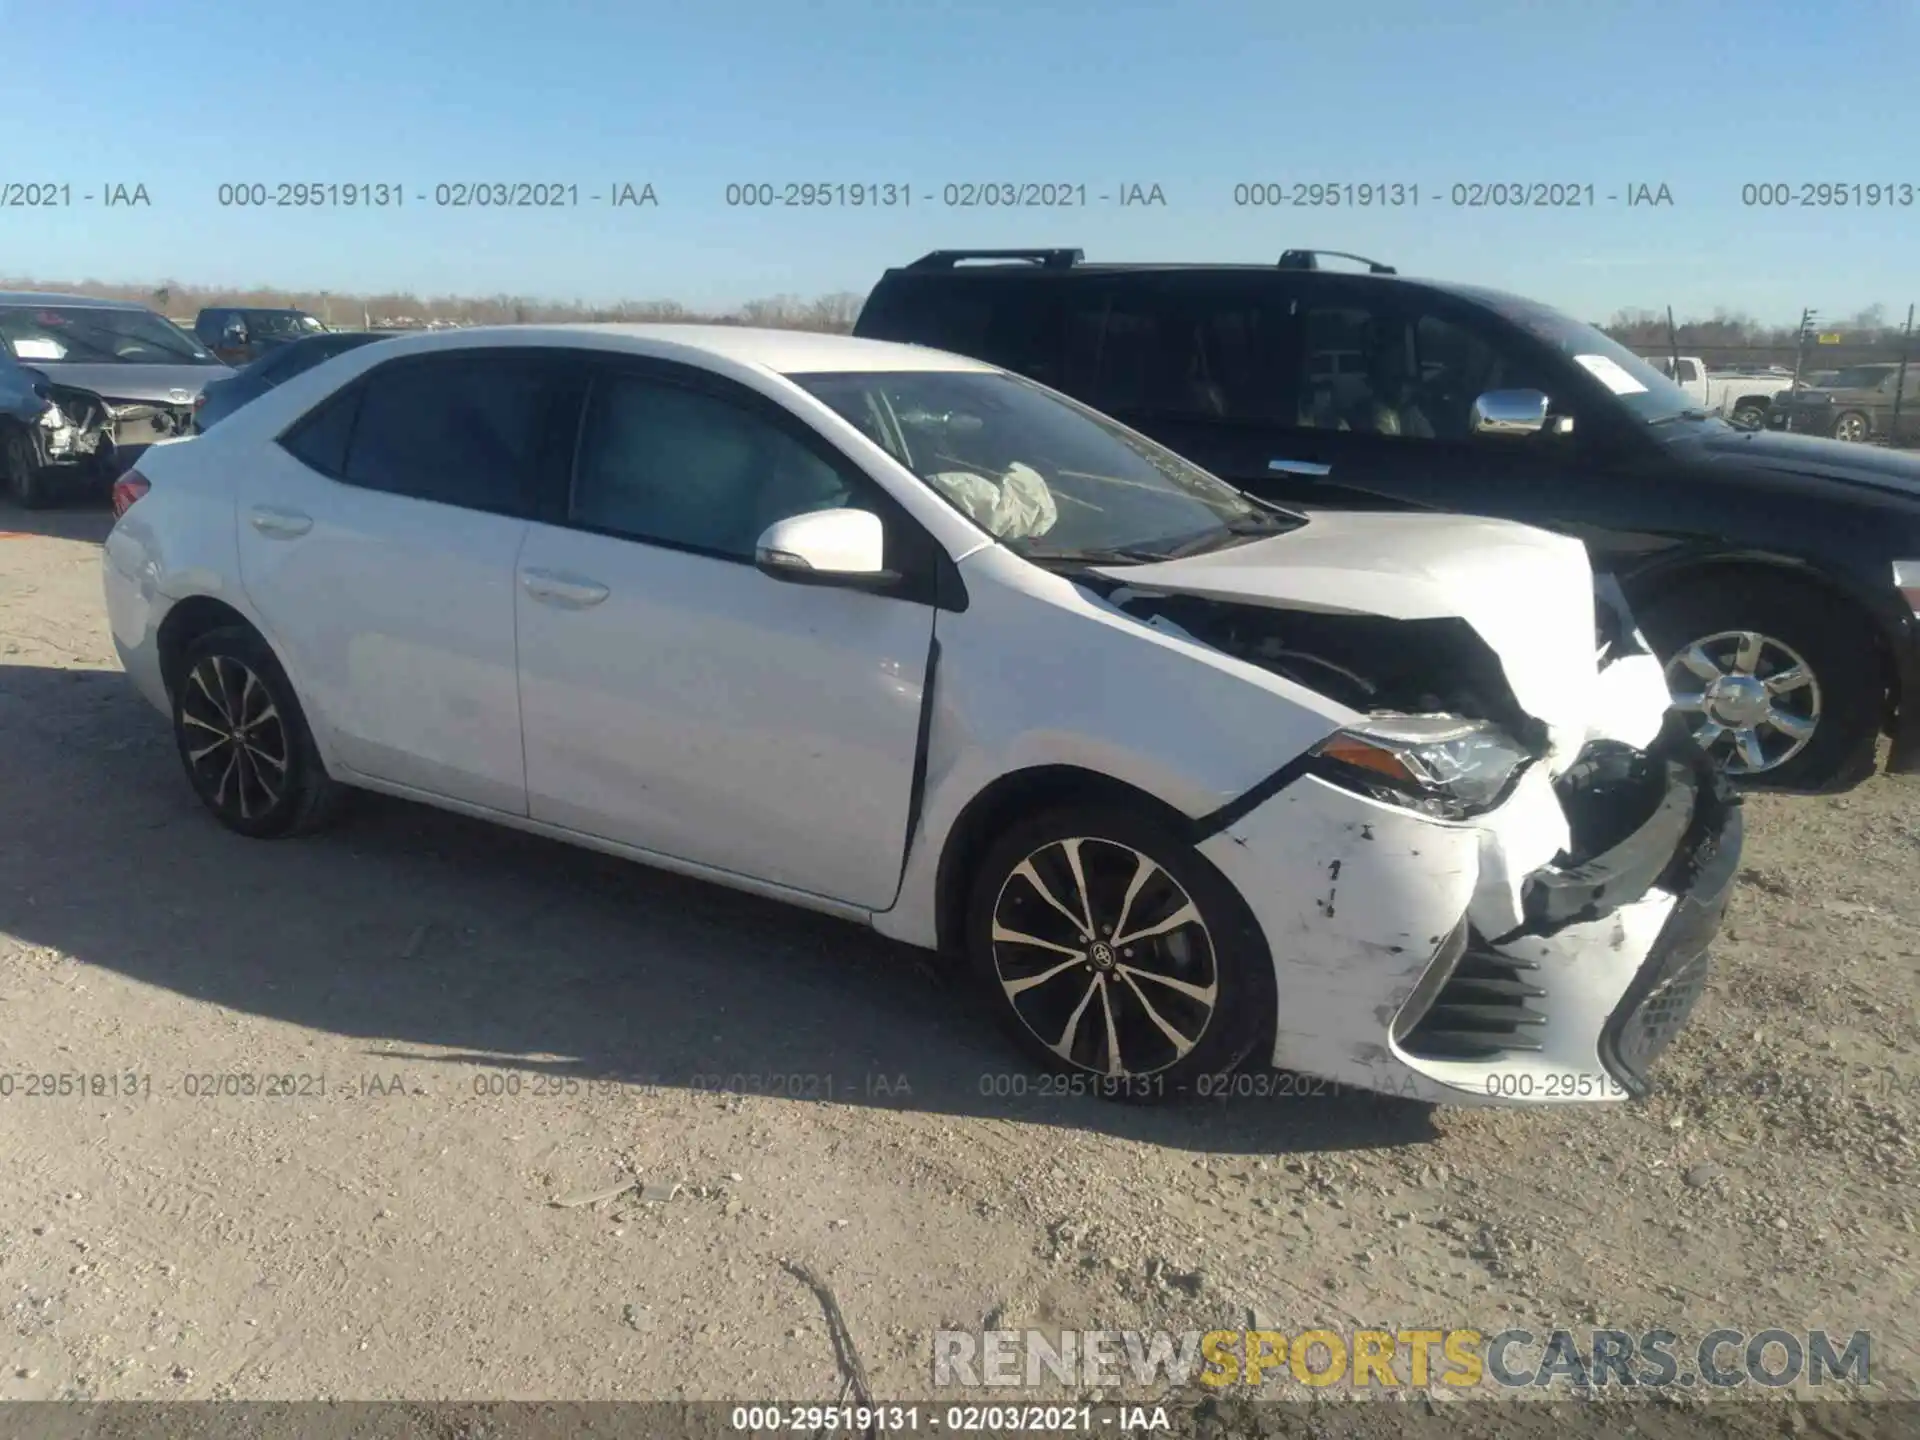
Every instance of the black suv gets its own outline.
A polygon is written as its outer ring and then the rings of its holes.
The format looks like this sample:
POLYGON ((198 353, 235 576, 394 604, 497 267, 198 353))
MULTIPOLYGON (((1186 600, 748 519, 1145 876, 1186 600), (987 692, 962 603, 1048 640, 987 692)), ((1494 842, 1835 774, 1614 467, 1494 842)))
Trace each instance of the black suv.
POLYGON ((1599 569, 1618 576, 1699 739, 1744 783, 1788 790, 1845 789, 1873 773, 1878 736, 1892 732, 1891 770, 1920 772, 1920 458, 1790 434, 1741 431, 1705 414, 1655 368, 1593 327, 1525 299, 1481 288, 1399 277, 1391 267, 1357 257, 1366 273, 1325 270, 1314 251, 1289 251, 1277 265, 1085 264, 1080 250, 939 251, 885 274, 865 304, 854 334, 944 348, 1020 373, 1103 410, 1253 494, 1296 508, 1428 508, 1516 519, 1582 537, 1599 569))

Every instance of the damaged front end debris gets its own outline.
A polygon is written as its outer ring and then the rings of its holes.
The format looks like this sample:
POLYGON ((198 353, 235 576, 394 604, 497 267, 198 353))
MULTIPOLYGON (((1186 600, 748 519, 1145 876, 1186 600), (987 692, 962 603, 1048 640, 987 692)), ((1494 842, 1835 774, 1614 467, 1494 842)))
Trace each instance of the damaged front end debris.
POLYGON ((1546 725, 1523 710, 1506 678, 1499 656, 1467 621, 1454 617, 1410 620, 1360 613, 1340 613, 1225 601, 1174 593, 1145 592, 1118 585, 1106 595, 1107 602, 1154 628, 1180 635, 1266 669, 1363 714, 1444 715, 1499 724, 1533 755, 1546 753, 1546 725))
POLYGON ((12 498, 25 507, 37 507, 96 481, 103 484, 112 473, 117 416, 98 393, 51 382, 41 372, 13 363, 0 368, 0 483, 12 498))

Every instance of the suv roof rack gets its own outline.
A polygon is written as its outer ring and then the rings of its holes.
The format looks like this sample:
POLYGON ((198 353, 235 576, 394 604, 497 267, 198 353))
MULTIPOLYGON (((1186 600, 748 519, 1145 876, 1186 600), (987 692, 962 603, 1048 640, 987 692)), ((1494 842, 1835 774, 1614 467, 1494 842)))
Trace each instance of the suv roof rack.
POLYGON ((1011 249, 937 250, 920 257, 905 268, 918 271, 955 268, 962 260, 1021 260, 1047 268, 1069 268, 1084 260, 1084 251, 1077 248, 1050 248, 1046 249, 1011 249))
POLYGON ((1318 257, 1329 256, 1356 261, 1367 266, 1370 274, 1389 275, 1397 274, 1397 270, 1393 267, 1350 252, 1327 250, 1293 249, 1283 253, 1278 262, 1279 269, 1319 270, 1318 257))

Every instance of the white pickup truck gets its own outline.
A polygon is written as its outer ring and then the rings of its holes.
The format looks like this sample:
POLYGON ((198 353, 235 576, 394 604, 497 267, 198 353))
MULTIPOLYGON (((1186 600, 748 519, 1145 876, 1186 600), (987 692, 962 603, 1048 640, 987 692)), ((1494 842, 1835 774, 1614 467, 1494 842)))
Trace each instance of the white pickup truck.
POLYGON ((1647 362, 1676 382, 1700 408, 1750 430, 1764 427, 1773 394, 1791 387, 1791 372, 1763 371, 1756 373, 1709 371, 1701 357, 1646 356, 1647 362))

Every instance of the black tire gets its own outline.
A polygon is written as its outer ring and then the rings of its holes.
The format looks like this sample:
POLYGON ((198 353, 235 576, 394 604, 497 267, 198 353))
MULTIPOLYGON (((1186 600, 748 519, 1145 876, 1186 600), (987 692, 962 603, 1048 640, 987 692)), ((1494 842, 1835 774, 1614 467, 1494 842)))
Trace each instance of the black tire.
POLYGON ((969 965, 987 1007, 1023 1052, 1040 1066, 1073 1079, 1103 1098, 1148 1102, 1187 1097, 1235 1069, 1271 1030, 1276 990, 1269 950, 1251 913, 1234 888, 1185 840, 1151 818, 1104 804, 1054 809, 1015 826, 991 846, 974 875, 968 899, 966 945, 969 965), (1151 945, 1107 948, 1123 914, 1129 931, 1162 923, 1180 912, 1189 901, 1199 917, 1148 939, 1151 945), (1060 900, 1076 906, 1079 893, 1090 893, 1096 944, 1088 945, 1084 927, 1037 894, 1026 868, 1060 900), (1078 966, 1061 950, 1008 942, 1009 933, 1077 950, 1088 958, 1078 966), (1154 866, 1128 909, 1124 901, 1142 855, 1154 866), (1077 849, 1086 891, 1077 890, 1068 847, 1077 849), (1109 1067, 1110 1036, 1119 1038, 1120 1072, 1109 1067), (1153 1014, 1189 1043, 1184 1050, 1168 1038, 1153 1014), (1010 995, 1008 985, 1048 976, 1010 995))
POLYGON ((1748 403, 1736 406, 1730 417, 1730 423, 1743 428, 1755 430, 1764 428, 1768 412, 1767 406, 1748 403))
POLYGON ((22 509, 42 509, 52 502, 52 493, 44 478, 37 449, 32 436, 16 425, 7 424, 0 440, 0 476, 4 476, 7 493, 22 509))
POLYGON ((292 687, 268 645, 251 629, 235 626, 208 631, 189 642, 172 683, 175 740, 190 784, 206 808, 226 827, 249 838, 274 839, 309 833, 331 820, 345 798, 345 789, 327 775, 292 687), (243 731, 249 743, 238 747, 234 737, 243 731))
POLYGON ((1835 420, 1832 432, 1832 438, 1850 443, 1866 443, 1872 439, 1872 427, 1870 419, 1863 411, 1852 410, 1841 413, 1835 420))
MULTIPOLYGON (((1868 616, 1839 598, 1789 578, 1774 579, 1749 572, 1733 576, 1703 575, 1665 591, 1636 607, 1643 631, 1668 670, 1677 696, 1692 680, 1677 660, 1690 645, 1710 637, 1750 631, 1778 642, 1798 657, 1813 679, 1814 707, 1799 692, 1778 697, 1781 708, 1796 714, 1813 707, 1818 716, 1811 734, 1798 751, 1769 767, 1747 775, 1728 767, 1739 783, 1773 789, 1819 791, 1850 787, 1872 773, 1875 747, 1882 725, 1886 684, 1868 616)), ((1709 745, 1709 751, 1724 762, 1729 752, 1725 742, 1709 745)))

